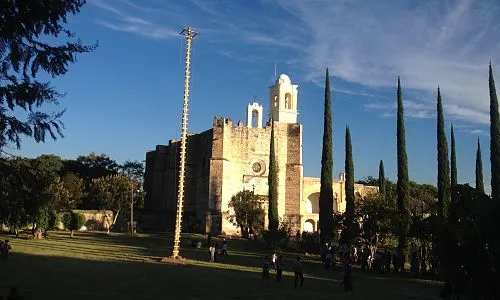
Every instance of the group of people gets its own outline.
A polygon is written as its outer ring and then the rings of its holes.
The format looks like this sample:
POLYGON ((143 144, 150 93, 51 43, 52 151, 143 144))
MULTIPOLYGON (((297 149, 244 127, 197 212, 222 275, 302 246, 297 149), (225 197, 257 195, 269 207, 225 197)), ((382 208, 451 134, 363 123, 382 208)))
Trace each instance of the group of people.
POLYGON ((9 251, 12 249, 11 245, 9 244, 9 240, 4 240, 6 241, 0 241, 0 260, 2 260, 6 261, 8 258, 9 251))
POLYGON ((209 261, 211 262, 215 262, 217 259, 218 255, 223 256, 228 256, 228 245, 226 240, 224 240, 222 246, 222 247, 219 252, 219 247, 217 243, 211 244, 209 244, 209 251, 210 257, 209 261))
MULTIPOLYGON (((278 282, 282 280, 282 276, 284 265, 283 257, 279 251, 275 251, 272 256, 271 260, 269 260, 268 256, 265 256, 262 265, 262 277, 266 286, 269 282, 270 274, 270 270, 273 269, 276 271, 276 281, 278 282)), ((294 262, 292 267, 294 272, 295 277, 294 282, 294 287, 300 286, 301 289, 304 281, 303 270, 303 265, 300 256, 297 256, 294 262)))
MULTIPOLYGON (((350 247, 345 244, 343 245, 325 244, 321 252, 325 268, 334 270, 338 260, 343 264, 347 259, 350 263, 359 264, 362 271, 371 270, 383 273, 386 272, 405 273, 405 265, 407 261, 407 257, 401 247, 392 253, 388 250, 378 250, 374 247, 365 246, 361 247, 354 245, 350 247)), ((413 244, 408 256, 410 265, 410 271, 414 277, 427 272, 427 266, 425 262, 425 258, 421 256, 422 249, 419 249, 413 244)), ((429 271, 433 272, 436 267, 432 260, 432 256, 429 252, 428 256, 431 261, 431 268, 429 271)))

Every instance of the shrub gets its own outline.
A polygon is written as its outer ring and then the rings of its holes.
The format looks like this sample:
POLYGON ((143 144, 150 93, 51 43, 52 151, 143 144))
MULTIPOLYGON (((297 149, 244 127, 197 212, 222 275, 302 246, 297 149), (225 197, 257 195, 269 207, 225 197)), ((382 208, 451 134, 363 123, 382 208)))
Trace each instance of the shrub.
POLYGON ((85 218, 83 214, 71 211, 63 215, 63 223, 65 228, 71 231, 71 237, 73 237, 74 233, 75 230, 79 230, 85 223, 85 218))

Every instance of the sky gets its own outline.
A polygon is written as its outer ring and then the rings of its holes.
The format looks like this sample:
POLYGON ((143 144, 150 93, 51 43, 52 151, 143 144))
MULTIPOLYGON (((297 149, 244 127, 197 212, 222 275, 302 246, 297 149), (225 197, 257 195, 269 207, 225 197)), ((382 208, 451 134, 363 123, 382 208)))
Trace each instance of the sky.
POLYGON ((68 17, 68 26, 87 44, 99 43, 96 51, 78 56, 78 60, 64 77, 52 79, 52 84, 66 94, 58 108, 67 110, 63 118, 65 138, 39 144, 24 138, 21 151, 12 147, 4 149, 12 154, 33 157, 46 153, 72 158, 92 152, 105 153, 120 163, 126 160, 144 160, 146 152, 173 139, 180 139, 180 129, 184 81, 185 38, 178 33, 189 25, 199 33, 193 40, 192 49, 188 131, 194 133, 210 129, 214 116, 231 118, 234 123, 245 118, 247 104, 256 101, 262 104, 266 116, 269 104, 269 88, 275 80, 275 71, 289 75, 293 83, 299 86, 298 104, 299 122, 303 124, 303 153, 304 175, 320 177, 325 71, 329 67, 331 78, 333 117, 334 177, 344 170, 344 144, 345 126, 350 126, 356 179, 371 175, 377 177, 379 161, 383 159, 386 176, 396 181, 396 88, 398 75, 403 86, 406 136, 410 179, 422 183, 437 184, 436 97, 438 84, 441 88, 448 142, 452 123, 455 130, 459 182, 474 185, 477 139, 481 142, 485 188, 490 191, 488 62, 492 62, 494 70, 500 68, 500 14, 500 3, 496 0, 404 0, 396 1, 374 0, 259 0, 249 1, 183 0, 88 0, 79 15, 68 17))

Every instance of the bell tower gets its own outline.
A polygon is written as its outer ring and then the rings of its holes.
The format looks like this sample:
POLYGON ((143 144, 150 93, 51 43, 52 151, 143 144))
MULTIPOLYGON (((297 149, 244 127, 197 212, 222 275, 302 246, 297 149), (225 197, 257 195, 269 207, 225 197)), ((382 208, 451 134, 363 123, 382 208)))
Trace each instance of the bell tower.
POLYGON ((297 92, 298 85, 292 85, 289 77, 285 74, 281 74, 276 80, 273 86, 269 87, 270 91, 270 115, 272 119, 276 122, 287 123, 297 123, 297 117, 298 113, 297 108, 297 100, 298 90, 297 92))

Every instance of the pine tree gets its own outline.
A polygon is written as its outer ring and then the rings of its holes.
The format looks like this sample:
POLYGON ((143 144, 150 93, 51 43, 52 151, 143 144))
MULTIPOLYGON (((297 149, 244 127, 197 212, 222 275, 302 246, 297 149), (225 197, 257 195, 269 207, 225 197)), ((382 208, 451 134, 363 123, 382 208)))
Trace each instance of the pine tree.
POLYGON ((409 187, 408 164, 406 149, 403 103, 403 97, 400 83, 400 79, 398 76, 397 102, 398 100, 397 119, 397 159, 398 165, 397 198, 397 205, 399 213, 399 219, 398 248, 404 249, 408 243, 406 239, 409 229, 409 216, 407 206, 409 199, 409 187))
POLYGON ((321 167, 321 182, 319 202, 319 206, 320 210, 319 215, 319 219, 322 241, 330 241, 332 235, 333 217, 333 200, 332 177, 333 162, 332 147, 332 123, 331 100, 330 91, 329 72, 327 67, 326 72, 324 106, 324 126, 321 167))
POLYGON ((379 190, 380 198, 382 201, 386 201, 386 189, 385 176, 383 160, 380 160, 379 167, 379 177, 378 181, 379 185, 379 190))
POLYGON ((493 74, 492 67, 490 61, 489 70, 489 79, 490 101, 490 149, 491 171, 491 193, 492 199, 496 201, 500 201, 500 123, 499 110, 495 84, 493 74))
POLYGON ((438 168, 437 166, 438 174, 437 178, 438 196, 437 209, 438 217, 444 220, 447 216, 450 200, 450 178, 449 171, 448 148, 444 125, 444 120, 441 95, 439 87, 438 86, 437 105, 437 156, 438 168))
POLYGON ((345 181, 346 204, 345 219, 346 223, 345 230, 347 234, 343 233, 343 238, 344 242, 350 245, 353 239, 354 227, 355 200, 354 191, 354 168, 352 154, 352 147, 351 140, 350 131, 348 126, 346 126, 345 141, 345 181))
POLYGON ((51 112, 64 96, 64 93, 60 93, 49 79, 59 77, 66 74, 70 65, 76 62, 77 55, 93 51, 98 45, 85 45, 77 37, 75 33, 70 31, 67 25, 68 18, 79 13, 81 8, 85 5, 86 0, 14 1, 8 1, 2 0, 0 5, 1 17, 0 42, 0 56, 1 60, 0 77, 0 149, 11 143, 20 149, 22 137, 32 138, 37 142, 44 142, 48 138, 56 139, 63 136, 64 127, 62 121, 64 110, 51 112), (48 104, 49 108, 42 109, 48 104))
POLYGON ((271 120, 271 127, 270 150, 269 166, 268 185, 269 189, 268 196, 268 220, 269 224, 267 229, 272 232, 277 232, 279 224, 279 220, 277 202, 278 193, 277 184, 277 171, 275 151, 275 135, 274 122, 275 121, 271 120))
POLYGON ((475 175, 476 177, 475 184, 477 192, 484 194, 484 187, 483 176, 482 163, 481 148, 480 143, 478 138, 477 146, 476 161, 476 170, 475 175))

